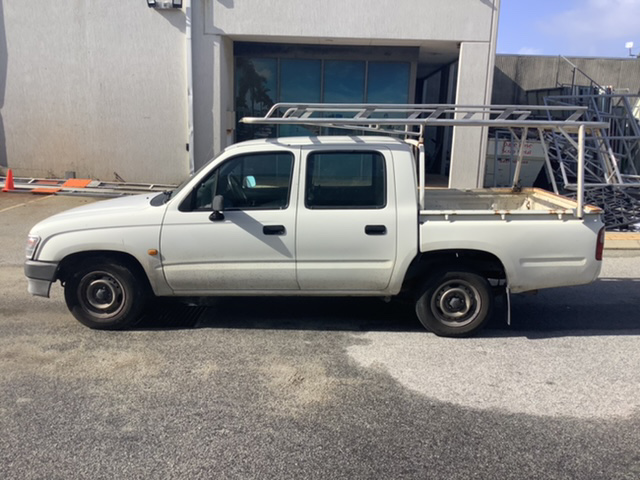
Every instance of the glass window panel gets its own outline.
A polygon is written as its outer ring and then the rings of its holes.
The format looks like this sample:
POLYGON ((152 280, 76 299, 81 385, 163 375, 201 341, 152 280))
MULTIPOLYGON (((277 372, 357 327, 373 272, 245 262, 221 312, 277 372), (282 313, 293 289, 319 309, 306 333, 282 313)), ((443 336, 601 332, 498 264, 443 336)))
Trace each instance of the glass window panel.
POLYGON ((236 132, 236 140, 241 141, 249 139, 271 137, 275 136, 276 127, 267 125, 246 125, 238 122, 244 116, 263 116, 274 103, 277 97, 277 60, 269 58, 256 58, 236 57, 235 70, 235 90, 236 94, 235 105, 237 117, 236 132))
POLYGON ((383 208, 386 204, 385 191, 385 165, 383 156, 377 152, 331 152, 310 154, 307 161, 305 204, 309 209, 364 209, 383 208))
MULTIPOLYGON (((324 63, 323 103, 364 103, 365 71, 366 63, 363 61, 337 61, 329 60, 324 63)), ((345 135, 345 130, 330 128, 324 128, 322 134, 335 135, 345 135)), ((340 118, 343 114, 327 114, 333 118, 340 118)))
POLYGON ((193 206, 195 210, 210 209, 212 205, 212 200, 215 195, 223 195, 225 209, 286 209, 289 202, 293 156, 289 153, 268 153, 239 156, 230 159, 219 167, 196 187, 193 206))
POLYGON ((363 103, 364 99, 365 67, 365 62, 349 61, 325 61, 324 72, 324 103, 363 103))
MULTIPOLYGON (((319 103, 321 99, 321 60, 297 59, 282 59, 280 63, 280 91, 279 102, 307 103, 319 103)), ((279 136, 297 136, 318 135, 318 128, 309 127, 286 125, 281 125, 279 131, 279 136)))
POLYGON ((410 64, 406 63, 374 62, 369 62, 367 99, 368 103, 385 103, 390 104, 394 103, 405 104, 409 102, 409 86, 410 64))
POLYGON ((313 103, 320 102, 321 60, 294 59, 281 59, 280 84, 280 102, 296 102, 313 103))

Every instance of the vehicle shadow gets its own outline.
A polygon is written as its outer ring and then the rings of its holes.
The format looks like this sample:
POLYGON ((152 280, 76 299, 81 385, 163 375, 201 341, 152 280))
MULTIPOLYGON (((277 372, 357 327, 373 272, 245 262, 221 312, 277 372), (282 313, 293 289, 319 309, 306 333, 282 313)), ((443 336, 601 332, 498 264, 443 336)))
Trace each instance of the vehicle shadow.
POLYGON ((500 302, 490 328, 481 333, 482 336, 525 336, 531 339, 572 336, 640 335, 640 279, 624 278, 602 278, 590 285, 543 290, 534 295, 511 295, 511 326, 506 326, 506 302, 500 302))
POLYGON ((182 301, 171 299, 159 299, 147 312, 137 327, 139 329, 214 328, 296 330, 359 331, 420 331, 424 330, 414 313, 413 306, 407 303, 396 301, 386 303, 377 298, 311 297, 217 297, 199 300, 197 304, 186 304, 182 301))
MULTIPOLYGON (((201 300, 196 304, 186 304, 184 300, 158 299, 148 310, 137 329, 169 329, 216 328, 293 330, 420 332, 425 331, 415 316, 413 305, 399 301, 386 303, 376 298, 288 297, 220 297, 201 300)), ((533 339, 572 336, 640 335, 640 279, 618 278, 606 278, 586 286, 561 288, 542 291, 535 295, 511 295, 512 326, 507 326, 507 310, 504 296, 497 298, 493 319, 477 337, 525 337, 533 339)))

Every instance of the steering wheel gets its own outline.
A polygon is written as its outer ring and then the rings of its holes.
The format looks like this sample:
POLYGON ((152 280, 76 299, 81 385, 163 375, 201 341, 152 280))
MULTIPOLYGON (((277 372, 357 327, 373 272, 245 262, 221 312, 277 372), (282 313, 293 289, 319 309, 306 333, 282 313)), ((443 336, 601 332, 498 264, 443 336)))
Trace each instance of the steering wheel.
POLYGON ((245 206, 248 204, 248 198, 245 193, 237 176, 231 175, 227 175, 227 181, 228 191, 231 192, 235 200, 241 200, 245 206))

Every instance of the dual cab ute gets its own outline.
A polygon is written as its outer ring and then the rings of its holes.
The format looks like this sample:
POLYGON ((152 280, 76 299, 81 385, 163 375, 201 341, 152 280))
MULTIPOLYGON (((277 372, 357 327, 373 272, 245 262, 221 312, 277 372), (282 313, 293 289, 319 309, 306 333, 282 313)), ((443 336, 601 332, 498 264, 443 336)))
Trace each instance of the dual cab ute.
MULTIPOLYGON (((249 141, 230 146, 174 191, 119 198, 91 204, 52 216, 33 227, 28 238, 25 269, 30 294, 48 296, 52 282, 61 281, 69 310, 80 322, 94 329, 120 329, 135 325, 153 296, 363 296, 394 297, 402 294, 414 301, 418 318, 427 329, 442 336, 467 336, 482 327, 491 315, 496 291, 519 292, 592 282, 600 274, 603 232, 600 210, 539 189, 483 189, 479 190, 425 189, 421 142, 382 136, 356 135, 281 138, 249 141)), ((301 107, 284 105, 290 117, 287 123, 296 123, 301 107)), ((336 126, 303 116, 300 122, 336 126)), ((366 119, 361 128, 369 128, 376 119, 366 119)), ((449 115, 448 124, 459 122, 449 115)))

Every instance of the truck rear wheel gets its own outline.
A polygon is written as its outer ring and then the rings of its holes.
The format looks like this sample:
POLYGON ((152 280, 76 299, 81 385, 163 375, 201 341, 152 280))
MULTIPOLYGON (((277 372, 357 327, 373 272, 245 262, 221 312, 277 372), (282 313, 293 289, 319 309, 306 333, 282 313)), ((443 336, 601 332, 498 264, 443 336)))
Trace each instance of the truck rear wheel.
POLYGON ((442 270, 435 273, 424 285, 420 292, 416 302, 416 313, 424 327, 439 336, 454 337, 471 335, 481 329, 490 317, 493 309, 494 298, 491 287, 486 279, 477 273, 465 270, 449 271, 442 270))
POLYGON ((85 262, 71 274, 65 283, 65 300, 68 308, 75 318, 85 325, 93 329, 114 330, 127 328, 136 324, 139 320, 146 305, 148 296, 145 282, 125 266, 120 264, 102 261, 96 261, 95 263, 85 262))

